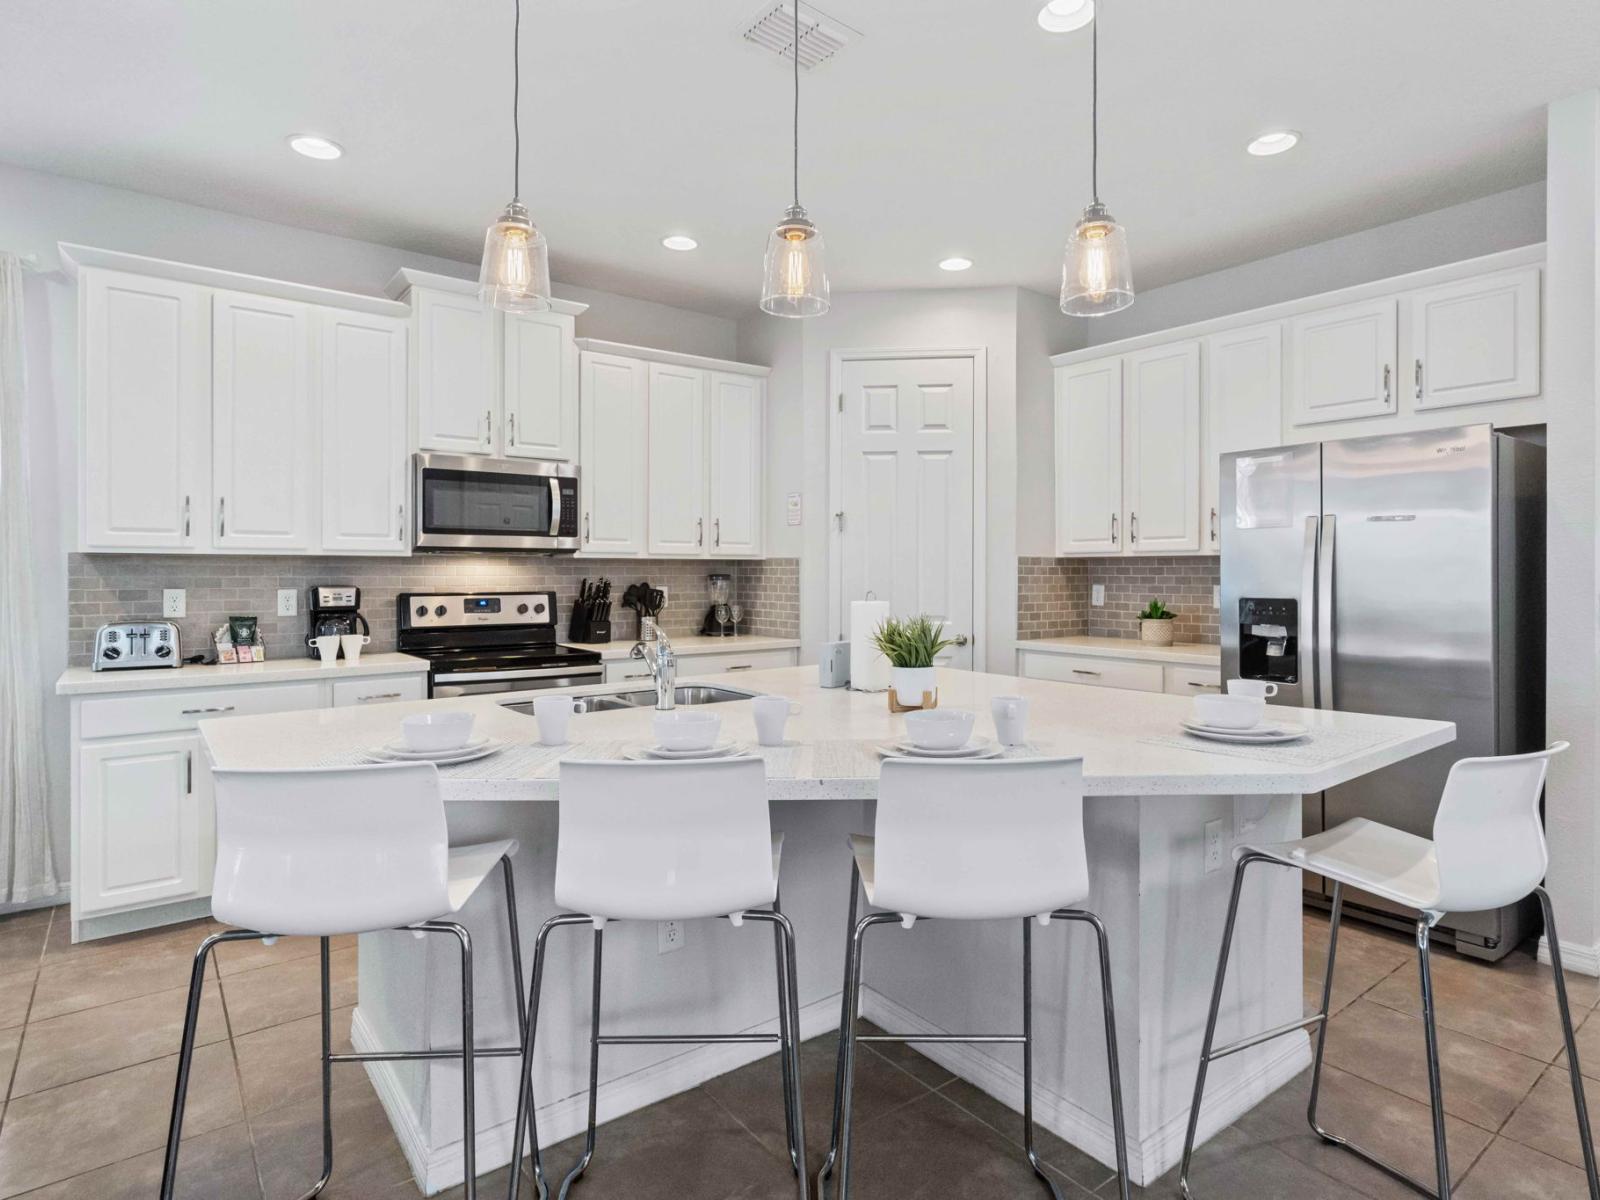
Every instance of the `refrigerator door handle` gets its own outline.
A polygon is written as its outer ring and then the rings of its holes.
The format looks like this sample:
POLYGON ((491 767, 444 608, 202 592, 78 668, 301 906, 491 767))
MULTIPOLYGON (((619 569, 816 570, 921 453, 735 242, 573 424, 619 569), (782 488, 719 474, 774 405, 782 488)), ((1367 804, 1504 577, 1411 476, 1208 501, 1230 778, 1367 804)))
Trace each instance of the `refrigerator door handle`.
POLYGON ((1320 521, 1316 515, 1309 515, 1306 519, 1302 567, 1302 578, 1300 604, 1300 635, 1298 641, 1298 675, 1307 707, 1318 707, 1317 694, 1314 687, 1314 616, 1316 609, 1316 571, 1320 521))
POLYGON ((1317 606, 1318 700, 1317 707, 1329 710, 1334 709, 1334 589, 1336 518, 1334 514, 1323 514, 1317 574, 1318 597, 1317 606))

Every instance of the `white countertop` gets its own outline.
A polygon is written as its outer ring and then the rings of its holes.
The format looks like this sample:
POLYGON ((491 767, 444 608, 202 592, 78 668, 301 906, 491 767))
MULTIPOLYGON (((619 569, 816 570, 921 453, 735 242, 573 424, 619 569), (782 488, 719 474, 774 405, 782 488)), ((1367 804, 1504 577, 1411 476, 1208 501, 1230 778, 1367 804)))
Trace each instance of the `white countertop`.
MULTIPOLYGON (((800 644, 798 639, 745 635, 730 637, 693 636, 671 636, 670 641, 673 649, 678 655, 729 654, 797 648, 800 644)), ((579 649, 600 652, 603 661, 627 660, 635 642, 622 640, 605 643, 587 643, 564 641, 563 644, 579 649)))
POLYGON ((1214 644, 1180 643, 1169 646, 1155 646, 1135 639, 1101 636, 1080 635, 1076 636, 1017 640, 1016 650, 1063 654, 1075 654, 1177 665, 1204 666, 1220 666, 1220 647, 1214 644))
POLYGON ((58 695, 141 692, 301 681, 425 673, 430 666, 425 659, 397 652, 364 654, 354 666, 342 659, 333 667, 323 667, 318 660, 294 657, 247 664, 187 665, 176 668, 94 671, 87 667, 70 667, 57 680, 55 690, 58 695))
MULTIPOLYGON (((1084 756, 1088 795, 1162 795, 1299 794, 1320 791, 1455 739, 1451 723, 1313 710, 1274 709, 1274 715, 1302 722, 1313 730, 1371 735, 1367 747, 1313 767, 1151 743, 1142 739, 1176 733, 1179 721, 1189 710, 1189 698, 940 669, 940 704, 979 711, 978 731, 993 733, 987 705, 992 695, 1021 694, 1030 699, 1029 739, 1041 753, 1084 756)), ((803 707, 787 726, 789 745, 767 752, 769 798, 776 800, 871 798, 875 794, 879 760, 871 747, 903 731, 902 719, 889 713, 885 694, 818 688, 816 667, 774 668, 739 676, 735 686, 725 676, 703 677, 696 682, 789 696, 803 707)), ((537 743, 535 720, 501 707, 494 697, 481 696, 207 720, 199 725, 215 765, 248 768, 329 766, 358 749, 394 740, 402 716, 441 707, 475 711, 478 732, 517 743, 537 743)), ((445 797, 454 801, 554 800, 559 758, 614 753, 621 743, 647 743, 653 709, 643 708, 574 717, 570 747, 509 778, 502 764, 519 749, 440 771, 445 797)), ((717 704, 726 735, 754 745, 754 725, 747 704, 717 704)), ((614 686, 572 689, 575 695, 638 689, 614 686)))

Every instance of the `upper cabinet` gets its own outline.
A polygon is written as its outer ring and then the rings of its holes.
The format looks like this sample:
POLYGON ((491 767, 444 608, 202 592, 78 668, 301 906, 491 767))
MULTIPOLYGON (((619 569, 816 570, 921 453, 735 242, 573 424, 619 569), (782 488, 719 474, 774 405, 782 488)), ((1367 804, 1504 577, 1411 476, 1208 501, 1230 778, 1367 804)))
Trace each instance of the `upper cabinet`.
POLYGON ((1397 300, 1387 298, 1328 309, 1294 318, 1288 323, 1293 366, 1291 398, 1294 424, 1301 425, 1386 415, 1395 411, 1398 355, 1397 300))
POLYGON ((761 555, 764 525, 765 385, 761 378, 717 371, 709 373, 707 411, 709 420, 711 551, 714 555, 761 555))
POLYGON ((1211 335, 1203 343, 1205 420, 1201 460, 1201 494, 1202 548, 1213 553, 1220 549, 1220 503, 1219 456, 1233 451, 1273 447, 1282 443, 1283 359, 1283 323, 1272 322, 1211 335))
POLYGON ((1195 340, 1130 354, 1125 363, 1124 446, 1127 546, 1130 553, 1174 553, 1200 550, 1199 515, 1201 428, 1200 377, 1200 344, 1195 340))
POLYGON ((505 456, 572 461, 579 457, 579 398, 578 353, 574 338, 574 318, 571 314, 551 312, 530 314, 505 314, 502 323, 502 349, 500 357, 504 419, 503 444, 505 456))
POLYGON ((1122 359, 1116 357, 1057 369, 1055 385, 1056 501, 1057 553, 1062 556, 1084 554, 1115 554, 1121 552, 1122 508, 1122 359))
POLYGON ((584 351, 580 357, 581 464, 579 482, 581 504, 580 525, 581 552, 598 555, 637 556, 646 550, 646 441, 649 364, 631 357, 584 351))
POLYGON ((493 453, 496 390, 490 368, 493 345, 492 315, 475 296, 418 287, 411 296, 416 347, 415 382, 419 448, 466 455, 487 455, 493 453))
POLYGON ((1410 295, 1411 374, 1408 380, 1416 409, 1432 409, 1536 396, 1540 391, 1540 270, 1530 268, 1420 290, 1410 295))
POLYGON ((649 364, 648 427, 648 548, 653 555, 700 555, 706 546, 706 376, 703 370, 658 363, 649 364))
POLYGON ((318 311, 321 420, 319 433, 322 455, 322 549, 337 553, 370 552, 404 554, 408 547, 407 326, 406 319, 330 309, 318 311))

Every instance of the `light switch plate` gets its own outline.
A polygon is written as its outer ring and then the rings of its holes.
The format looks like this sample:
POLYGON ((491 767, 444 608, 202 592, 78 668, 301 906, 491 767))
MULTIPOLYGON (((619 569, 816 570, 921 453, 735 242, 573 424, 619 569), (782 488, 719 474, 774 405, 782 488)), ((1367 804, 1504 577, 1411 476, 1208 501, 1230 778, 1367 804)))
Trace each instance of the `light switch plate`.
POLYGON ((786 494, 786 522, 788 526, 800 526, 802 522, 802 492, 791 492, 786 494))
POLYGON ((1091 588, 1091 605, 1097 607, 1105 606, 1105 585, 1100 583, 1094 583, 1091 588))
POLYGON ((186 589, 163 589, 163 616, 167 618, 186 618, 186 589))
POLYGON ((1220 610, 1220 585, 1213 585, 1212 590, 1212 606, 1214 610, 1220 610))
POLYGON ((279 588, 277 592, 277 616, 297 616, 297 590, 292 588, 279 588))

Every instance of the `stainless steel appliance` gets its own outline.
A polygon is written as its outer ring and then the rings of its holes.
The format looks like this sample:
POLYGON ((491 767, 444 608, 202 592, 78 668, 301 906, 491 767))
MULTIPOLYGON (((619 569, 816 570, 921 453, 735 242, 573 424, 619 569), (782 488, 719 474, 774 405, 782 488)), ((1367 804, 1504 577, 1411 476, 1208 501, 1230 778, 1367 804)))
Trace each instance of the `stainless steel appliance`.
MULTIPOLYGON (((1456 758, 1536 750, 1544 741, 1545 581, 1545 458, 1542 446, 1480 425, 1227 454, 1221 460, 1221 617, 1223 678, 1261 678, 1278 683, 1277 704, 1454 721, 1456 742, 1304 800, 1304 831, 1310 835, 1359 815, 1429 837, 1445 777, 1456 758)), ((1447 915, 1439 929, 1464 953, 1496 960, 1536 929, 1530 903, 1491 912, 1447 915)), ((1399 911, 1374 895, 1346 892, 1351 913, 1384 922, 1399 911)), ((1306 876, 1312 898, 1332 892, 1318 877, 1306 876)))
POLYGON ((577 686, 604 682, 600 653, 556 644, 556 603, 554 591, 521 593, 403 593, 398 596, 398 649, 430 660, 429 696, 443 697, 577 686))
POLYGON ((176 624, 169 622, 123 622, 103 625, 97 630, 91 663, 93 671, 118 669, 175 668, 182 664, 179 629, 176 624))
POLYGON ((328 635, 360 634, 370 636, 370 626, 360 609, 360 590, 352 585, 314 585, 309 588, 307 600, 308 632, 305 640, 309 656, 316 656, 312 644, 315 638, 328 635))
POLYGON ((414 548, 421 551, 492 550, 571 554, 580 548, 577 468, 567 463, 450 455, 422 452, 415 455, 414 548))

